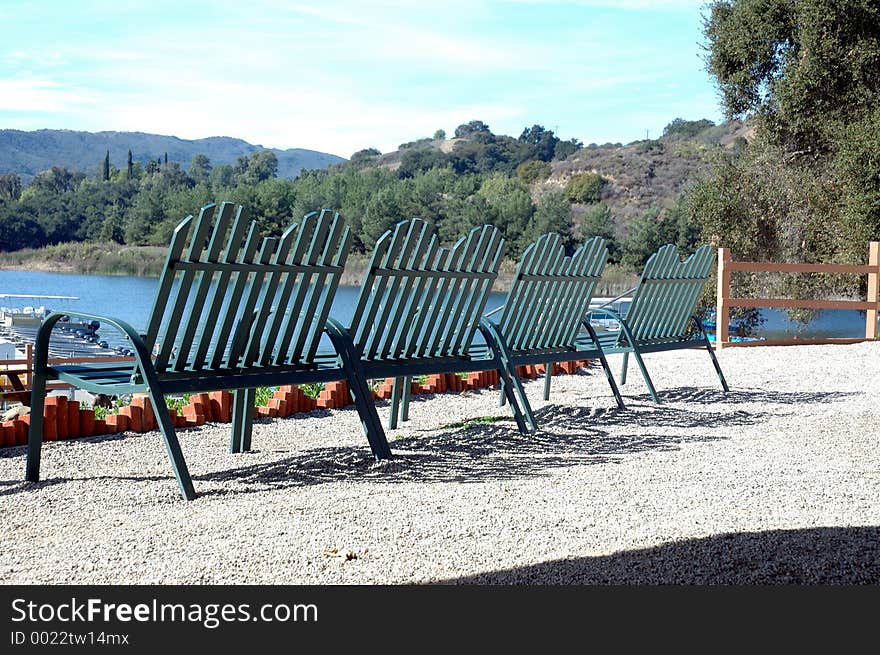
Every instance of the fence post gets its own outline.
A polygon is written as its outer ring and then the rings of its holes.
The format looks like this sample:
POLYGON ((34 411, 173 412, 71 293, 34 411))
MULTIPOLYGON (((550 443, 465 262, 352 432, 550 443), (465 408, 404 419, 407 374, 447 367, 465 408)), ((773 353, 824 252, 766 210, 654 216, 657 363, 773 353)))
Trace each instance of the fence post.
POLYGON ((718 248, 718 257, 717 286, 716 311, 716 349, 720 349, 729 342, 729 307, 727 303, 730 291, 730 271, 726 265, 731 261, 730 248, 718 248))
POLYGON ((33 344, 26 344, 25 348, 26 368, 26 388, 28 389, 32 388, 33 378, 33 344))
POLYGON ((867 339, 876 339, 878 336, 878 305, 880 305, 880 242, 876 241, 871 241, 869 247, 869 264, 874 270, 868 274, 867 297, 867 302, 872 303, 872 308, 868 309, 866 313, 866 333, 865 335, 867 339))

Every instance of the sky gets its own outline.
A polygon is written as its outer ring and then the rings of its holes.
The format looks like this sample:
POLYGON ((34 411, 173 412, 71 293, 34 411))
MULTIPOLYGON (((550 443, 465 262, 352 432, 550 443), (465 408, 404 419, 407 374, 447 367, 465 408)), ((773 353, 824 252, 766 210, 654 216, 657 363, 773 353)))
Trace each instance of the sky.
POLYGON ((450 137, 459 124, 482 119, 494 133, 516 135, 536 123, 564 138, 590 143, 624 142, 658 136, 673 118, 722 120, 717 93, 703 63, 701 0, 378 0, 364 1, 330 0, 167 1, 163 0, 0 0, 0 129, 49 129, 139 131, 190 139, 228 135, 267 147, 311 149, 347 157, 368 146, 386 152, 443 128, 450 137))

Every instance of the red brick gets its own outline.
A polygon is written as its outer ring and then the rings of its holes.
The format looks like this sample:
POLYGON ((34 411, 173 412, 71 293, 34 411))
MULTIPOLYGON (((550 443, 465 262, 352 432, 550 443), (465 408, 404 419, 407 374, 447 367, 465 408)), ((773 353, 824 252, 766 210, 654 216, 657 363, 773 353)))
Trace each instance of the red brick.
POLYGON ((53 397, 48 397, 44 409, 43 432, 43 439, 46 441, 52 441, 57 440, 57 416, 58 406, 56 402, 49 402, 53 397))
POLYGON ((129 429, 137 433, 142 433, 146 431, 143 418, 144 413, 142 407, 136 405, 132 405, 128 407, 129 429))
POLYGON ((67 420, 68 438, 76 438, 81 436, 80 427, 80 405, 78 401, 69 401, 67 404, 67 420))
POLYGON ((124 414, 120 413, 114 415, 112 414, 107 416, 105 422, 105 426, 110 433, 123 432, 127 430, 129 426, 129 418, 124 414))
POLYGON ((0 446, 7 447, 14 446, 16 445, 15 432, 15 428, 12 421, 7 421, 2 424, 2 433, 0 433, 1 440, 0 441, 0 446))
POLYGON ((28 436, 29 422, 21 418, 13 420, 13 427, 16 445, 27 445, 28 436))
POLYGON ((95 417, 93 409, 80 409, 79 414, 80 436, 93 436, 95 434, 95 417))

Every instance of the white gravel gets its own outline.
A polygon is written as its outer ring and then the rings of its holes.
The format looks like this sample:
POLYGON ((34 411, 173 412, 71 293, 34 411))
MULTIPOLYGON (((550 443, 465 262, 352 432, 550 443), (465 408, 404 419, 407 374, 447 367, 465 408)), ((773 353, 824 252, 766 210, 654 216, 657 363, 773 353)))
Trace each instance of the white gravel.
MULTIPOLYGON (((211 425, 179 433, 200 498, 187 504, 178 495, 158 432, 50 443, 44 446, 42 483, 24 483, 24 448, 0 450, 0 583, 393 583, 451 582, 550 583, 880 582, 880 342, 855 345, 739 348, 718 353, 733 392, 723 395, 705 353, 692 351, 648 355, 647 361, 665 403, 653 405, 635 368, 623 390, 628 411, 617 410, 600 370, 555 378, 550 404, 541 400, 541 380, 526 386, 543 428, 534 436, 521 436, 493 391, 417 398, 411 406, 412 421, 388 433, 396 459, 374 465, 353 408, 255 424, 252 453, 228 454, 228 425, 211 425), (502 417, 496 421, 451 428, 450 423, 480 417, 502 417)), ((387 403, 378 410, 385 421, 387 403)))

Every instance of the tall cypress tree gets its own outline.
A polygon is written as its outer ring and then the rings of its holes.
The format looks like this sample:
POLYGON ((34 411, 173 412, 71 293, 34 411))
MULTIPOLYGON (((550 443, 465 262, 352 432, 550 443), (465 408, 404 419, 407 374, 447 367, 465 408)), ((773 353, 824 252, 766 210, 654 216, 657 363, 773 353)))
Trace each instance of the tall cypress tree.
POLYGON ((107 150, 105 156, 103 163, 102 172, 102 177, 103 181, 109 181, 110 177, 110 159, 109 150, 107 150))
POLYGON ((164 165, 167 166, 168 162, 168 156, 166 151, 164 154, 164 165))
POLYGON ((129 148, 127 159, 127 178, 131 181, 133 174, 133 166, 132 153, 129 148))

